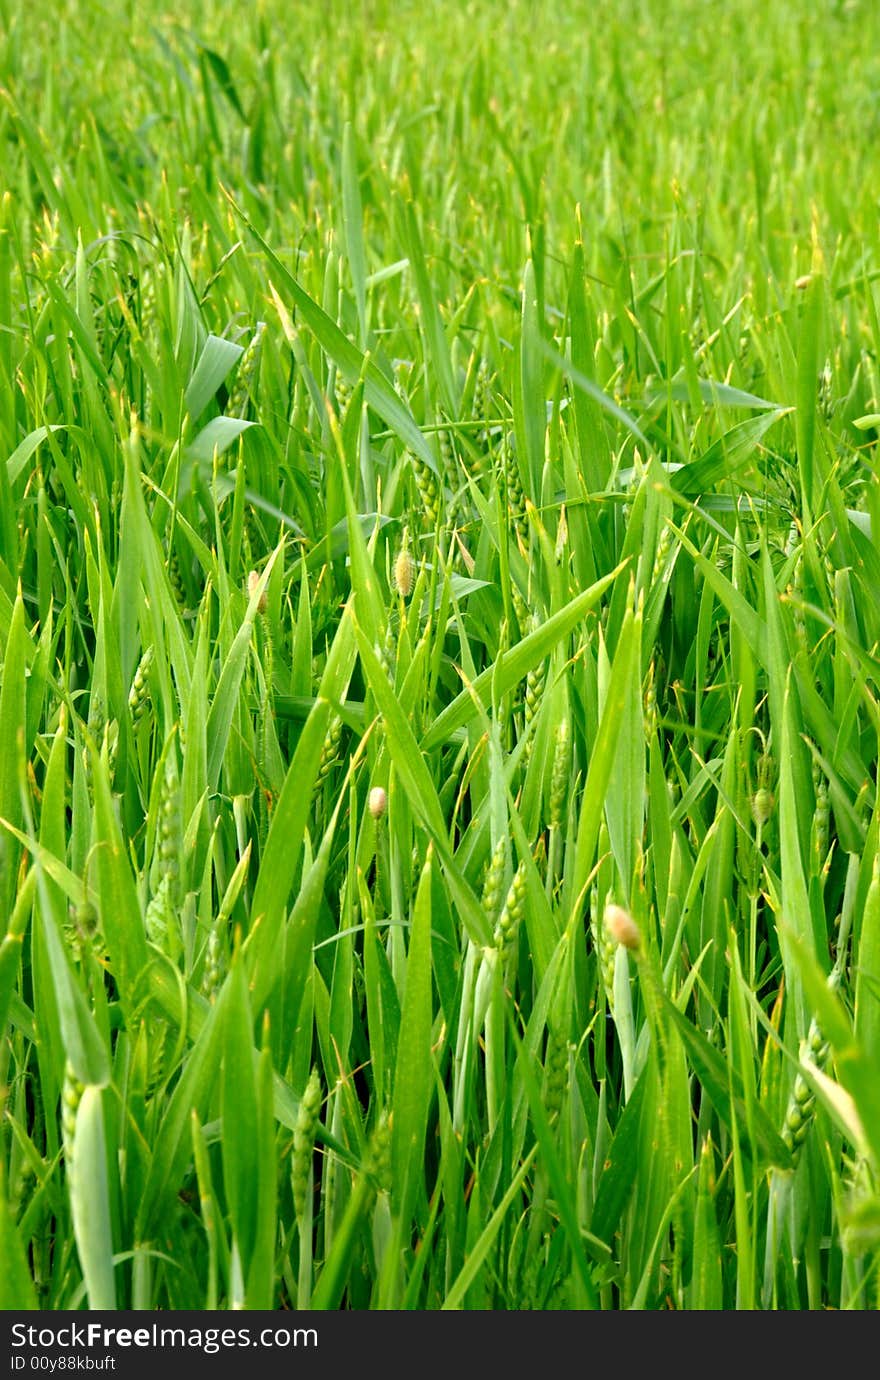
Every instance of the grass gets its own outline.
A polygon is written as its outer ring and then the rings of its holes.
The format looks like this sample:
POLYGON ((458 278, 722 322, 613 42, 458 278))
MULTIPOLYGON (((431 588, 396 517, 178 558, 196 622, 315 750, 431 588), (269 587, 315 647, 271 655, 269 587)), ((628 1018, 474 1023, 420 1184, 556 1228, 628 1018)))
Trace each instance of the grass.
POLYGON ((877 870, 880 592, 878 155, 880 16, 871 4, 644 4, 564 4, 241 6, 210 0, 196 11, 59 3, 50 15, 1 0, 0 110, 6 188, 0 211, 0 859, 1 1306, 8 1309, 874 1309, 880 1299, 880 881, 877 870))

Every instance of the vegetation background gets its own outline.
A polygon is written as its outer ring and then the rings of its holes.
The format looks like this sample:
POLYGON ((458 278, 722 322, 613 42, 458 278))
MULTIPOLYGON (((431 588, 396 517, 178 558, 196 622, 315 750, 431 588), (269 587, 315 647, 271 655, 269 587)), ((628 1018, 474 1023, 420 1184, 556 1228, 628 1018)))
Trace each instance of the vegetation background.
POLYGON ((0 1, 0 821, 0 1085, 0 1306, 9 1309, 868 1309, 880 1299, 880 907, 878 765, 880 8, 870 3, 662 2, 199 4, 0 1))

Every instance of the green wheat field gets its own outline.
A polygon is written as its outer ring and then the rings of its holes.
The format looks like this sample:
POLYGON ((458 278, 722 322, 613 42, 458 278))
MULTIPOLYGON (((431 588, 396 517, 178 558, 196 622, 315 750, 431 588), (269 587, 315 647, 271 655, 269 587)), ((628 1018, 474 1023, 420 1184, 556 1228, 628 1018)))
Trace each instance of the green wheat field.
POLYGON ((880 8, 868 0, 637 0, 192 4, 0 0, 0 1304, 2 1309, 375 1310, 877 1309, 880 1289, 880 8))

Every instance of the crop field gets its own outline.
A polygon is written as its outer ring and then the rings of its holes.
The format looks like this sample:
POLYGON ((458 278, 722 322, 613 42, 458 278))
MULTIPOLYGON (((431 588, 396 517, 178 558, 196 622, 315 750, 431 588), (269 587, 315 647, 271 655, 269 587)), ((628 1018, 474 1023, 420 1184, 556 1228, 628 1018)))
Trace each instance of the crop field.
POLYGON ((880 10, 876 4, 689 0, 259 3, 0 0, 0 1308, 56 1310, 875 1310, 880 1302, 880 10))

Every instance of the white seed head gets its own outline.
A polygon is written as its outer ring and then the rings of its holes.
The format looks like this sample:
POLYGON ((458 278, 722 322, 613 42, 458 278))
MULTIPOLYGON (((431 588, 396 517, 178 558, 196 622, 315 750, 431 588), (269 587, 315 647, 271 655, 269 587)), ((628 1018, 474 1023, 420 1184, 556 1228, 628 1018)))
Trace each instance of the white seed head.
MULTIPOLYGON (((248 574, 248 597, 252 599, 259 583, 260 578, 257 572, 253 570, 248 574)), ((267 606, 267 596, 264 589, 258 602, 257 609, 260 614, 265 614, 267 606)))
POLYGON ((410 552, 404 546, 399 553, 394 563, 394 584, 399 594, 404 598, 409 597, 413 588, 415 576, 415 562, 410 552))
POLYGON ((632 951, 637 951, 641 945, 641 934, 638 926, 632 916, 621 906, 611 903, 606 906, 604 914, 604 922, 606 930, 615 942, 632 951))
POLYGON ((368 806, 371 816, 376 820, 382 819, 387 809, 387 795, 385 789, 379 785, 371 789, 368 799, 368 806))
POLYGON ((758 825, 766 824, 773 812, 774 804, 774 798, 771 792, 764 787, 760 787, 755 793, 751 802, 751 810, 754 821, 758 825))

